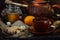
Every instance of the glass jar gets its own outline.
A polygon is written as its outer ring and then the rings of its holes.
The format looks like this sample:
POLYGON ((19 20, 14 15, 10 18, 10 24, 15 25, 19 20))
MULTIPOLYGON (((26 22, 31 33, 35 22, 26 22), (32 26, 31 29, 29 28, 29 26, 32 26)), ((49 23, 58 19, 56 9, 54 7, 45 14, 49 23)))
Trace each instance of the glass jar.
MULTIPOLYGON (((12 23, 18 20, 19 20, 20 15, 21 17, 22 12, 20 8, 21 7, 19 7, 15 5, 8 5, 7 8, 8 17, 8 21, 10 21, 12 23)), ((20 17, 20 19, 21 19, 21 18, 20 17)))
POLYGON ((9 4, 9 5, 6 5, 6 8, 4 9, 1 14, 4 18, 2 18, 4 22, 5 21, 5 23, 10 22, 12 23, 20 19, 22 19, 22 12, 19 6, 16 6, 16 5, 11 5, 9 4), (5 20, 6 20, 6 21, 5 20))

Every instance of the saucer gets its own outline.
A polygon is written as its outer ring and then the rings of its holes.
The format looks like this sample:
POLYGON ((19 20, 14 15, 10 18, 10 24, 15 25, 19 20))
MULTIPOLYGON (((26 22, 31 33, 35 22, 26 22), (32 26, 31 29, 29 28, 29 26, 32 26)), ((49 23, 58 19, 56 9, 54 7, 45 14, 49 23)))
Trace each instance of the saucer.
POLYGON ((31 32, 33 34, 39 35, 42 34, 46 34, 53 33, 55 31, 51 26, 47 32, 36 32, 33 27, 31 27, 28 29, 30 33, 31 32))

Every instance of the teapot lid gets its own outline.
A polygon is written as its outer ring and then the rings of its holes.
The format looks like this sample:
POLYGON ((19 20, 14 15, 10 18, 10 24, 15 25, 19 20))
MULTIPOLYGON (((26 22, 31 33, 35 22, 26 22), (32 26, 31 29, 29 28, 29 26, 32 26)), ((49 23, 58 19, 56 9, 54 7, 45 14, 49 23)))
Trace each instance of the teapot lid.
POLYGON ((47 1, 43 0, 36 0, 32 1, 32 3, 47 3, 47 1))

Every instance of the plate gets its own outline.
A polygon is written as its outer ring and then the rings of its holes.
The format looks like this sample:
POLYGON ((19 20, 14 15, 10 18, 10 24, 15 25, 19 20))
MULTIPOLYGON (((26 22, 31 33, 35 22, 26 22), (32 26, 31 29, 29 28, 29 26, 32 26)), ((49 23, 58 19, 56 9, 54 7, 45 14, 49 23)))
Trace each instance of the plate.
POLYGON ((36 32, 33 27, 32 27, 28 29, 30 33, 31 32, 33 34, 41 35, 42 34, 46 34, 53 33, 55 31, 54 28, 50 27, 48 31, 46 32, 36 32))

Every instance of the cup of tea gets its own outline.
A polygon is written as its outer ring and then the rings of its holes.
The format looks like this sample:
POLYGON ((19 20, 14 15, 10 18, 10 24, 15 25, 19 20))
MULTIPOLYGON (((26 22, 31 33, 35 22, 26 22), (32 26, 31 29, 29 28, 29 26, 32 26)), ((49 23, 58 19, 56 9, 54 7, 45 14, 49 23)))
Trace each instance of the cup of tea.
POLYGON ((34 28, 36 32, 47 32, 49 30, 50 26, 50 20, 45 18, 41 19, 34 19, 33 21, 33 25, 32 25, 34 28))

